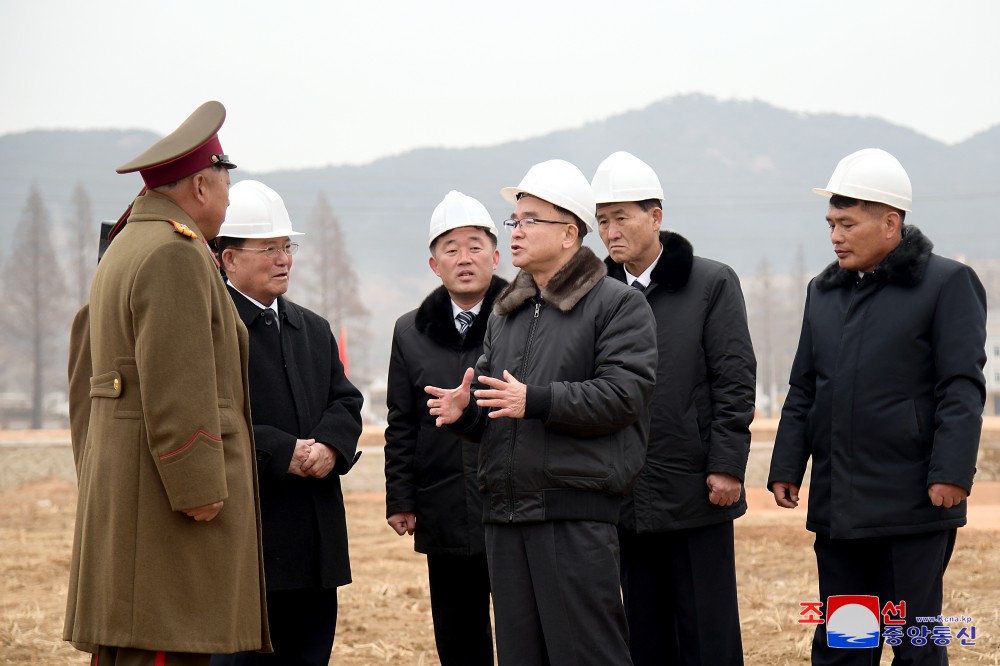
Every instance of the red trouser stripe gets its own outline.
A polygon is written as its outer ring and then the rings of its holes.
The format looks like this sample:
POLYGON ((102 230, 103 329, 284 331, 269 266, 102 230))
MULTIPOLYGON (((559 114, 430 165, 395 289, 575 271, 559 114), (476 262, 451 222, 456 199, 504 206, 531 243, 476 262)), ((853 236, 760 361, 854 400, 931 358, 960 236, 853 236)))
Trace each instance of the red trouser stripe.
POLYGON ((166 653, 163 651, 157 651, 155 659, 155 666, 165 666, 166 662, 166 653))

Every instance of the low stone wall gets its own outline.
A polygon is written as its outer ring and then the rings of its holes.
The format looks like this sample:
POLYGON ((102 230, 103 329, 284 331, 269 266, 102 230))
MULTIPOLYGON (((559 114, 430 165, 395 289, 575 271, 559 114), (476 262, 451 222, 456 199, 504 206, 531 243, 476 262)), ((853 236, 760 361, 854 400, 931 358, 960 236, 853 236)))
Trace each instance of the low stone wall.
MULTIPOLYGON (((0 489, 13 488, 30 481, 48 478, 57 478, 75 482, 75 472, 68 431, 0 431, 0 489)), ((350 473, 343 478, 344 490, 350 492, 384 492, 384 472, 383 431, 381 427, 370 426, 365 428, 359 443, 362 456, 350 473)), ((746 476, 747 486, 756 487, 766 485, 777 419, 758 419, 752 427, 752 443, 746 476)), ((989 418, 984 421, 976 481, 1000 481, 1000 418, 989 418)))

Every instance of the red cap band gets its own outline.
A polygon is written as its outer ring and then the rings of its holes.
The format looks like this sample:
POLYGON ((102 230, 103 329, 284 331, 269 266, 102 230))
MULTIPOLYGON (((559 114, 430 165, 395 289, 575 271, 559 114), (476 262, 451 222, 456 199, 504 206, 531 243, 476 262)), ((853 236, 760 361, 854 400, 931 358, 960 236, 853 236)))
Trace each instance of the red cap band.
POLYGON ((140 174, 148 188, 153 189, 181 179, 213 165, 212 156, 224 153, 217 134, 205 143, 191 152, 166 163, 160 164, 147 169, 140 170, 140 174))

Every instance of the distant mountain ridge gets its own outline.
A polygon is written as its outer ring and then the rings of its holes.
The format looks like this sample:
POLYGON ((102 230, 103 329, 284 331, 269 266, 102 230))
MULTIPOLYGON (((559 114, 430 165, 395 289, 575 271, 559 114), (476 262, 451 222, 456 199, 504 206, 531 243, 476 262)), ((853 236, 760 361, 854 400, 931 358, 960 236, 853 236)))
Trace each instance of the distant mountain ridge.
MULTIPOLYGON (((447 191, 456 188, 480 199, 499 218, 510 212, 497 190, 517 182, 531 164, 555 157, 571 160, 589 176, 604 157, 616 150, 629 150, 652 165, 664 183, 666 223, 694 237, 696 249, 741 265, 746 242, 757 234, 746 229, 742 217, 763 221, 767 231, 786 237, 783 248, 816 236, 800 233, 802 216, 822 222, 822 209, 808 189, 824 184, 839 158, 858 148, 876 146, 890 150, 905 165, 915 186, 914 224, 933 225, 946 221, 940 203, 962 207, 961 213, 989 211, 1000 197, 1000 124, 952 147, 879 119, 826 114, 796 114, 759 102, 719 101, 698 94, 667 98, 650 106, 576 128, 494 146, 462 149, 421 148, 366 164, 258 173, 237 169, 233 179, 259 178, 280 191, 295 219, 303 219, 322 190, 347 228, 352 252, 362 251, 372 228, 398 235, 401 249, 423 238, 430 211, 447 191)), ((153 133, 136 130, 52 131, 0 135, 0 231, 11 234, 19 218, 31 183, 37 183, 58 224, 71 208, 71 193, 77 181, 84 183, 93 201, 95 215, 103 219, 117 217, 142 185, 137 176, 118 176, 113 169, 159 138, 153 133)), ((949 252, 999 254, 995 243, 962 241, 975 236, 958 220, 928 234, 949 252)))
MULTIPOLYGON (((533 163, 557 157, 576 163, 589 178, 601 160, 615 150, 630 150, 657 170, 665 191, 665 225, 690 238, 697 253, 731 264, 743 277, 752 274, 765 256, 775 274, 790 271, 799 251, 813 274, 833 259, 824 219, 825 205, 809 188, 825 185, 838 159, 859 148, 880 146, 896 155, 907 169, 914 185, 914 211, 906 220, 922 228, 941 254, 972 259, 1000 257, 1000 233, 995 229, 1000 190, 1000 124, 953 147, 877 118, 789 112, 761 102, 720 101, 699 94, 667 98, 643 108, 579 127, 494 146, 467 148, 421 148, 361 165, 254 173, 241 168, 232 173, 234 180, 256 177, 281 193, 296 225, 308 232, 308 217, 319 192, 323 192, 344 227, 345 241, 367 301, 374 305, 371 329, 385 349, 393 318, 417 305, 436 280, 427 267, 427 229, 432 208, 453 188, 480 199, 499 223, 511 210, 498 194, 501 187, 516 184, 533 163)), ((96 219, 116 219, 142 185, 137 176, 117 176, 113 170, 159 138, 149 132, 133 130, 39 131, 0 136, 0 231, 13 239, 31 184, 36 182, 62 236, 72 211, 72 192, 78 180, 88 189, 96 219)), ((512 276, 505 239, 501 238, 503 275, 512 276)), ((595 233, 587 242, 603 257, 604 251, 595 233)), ((306 235, 302 252, 322 254, 324 248, 310 247, 306 235)))

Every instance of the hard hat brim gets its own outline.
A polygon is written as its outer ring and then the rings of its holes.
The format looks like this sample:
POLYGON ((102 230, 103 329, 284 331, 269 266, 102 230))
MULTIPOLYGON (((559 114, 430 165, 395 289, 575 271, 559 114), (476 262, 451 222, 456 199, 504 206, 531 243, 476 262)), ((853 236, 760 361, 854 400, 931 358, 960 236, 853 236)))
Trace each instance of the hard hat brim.
POLYGON ((864 192, 847 188, 838 188, 838 192, 831 189, 817 187, 810 190, 814 193, 828 199, 833 195, 837 195, 847 197, 861 201, 867 201, 885 204, 894 208, 907 212, 911 212, 912 202, 903 199, 897 196, 872 190, 864 192))
POLYGON ((265 232, 249 233, 222 233, 220 229, 219 237, 223 237, 245 239, 263 239, 270 238, 293 237, 304 236, 305 232, 298 232, 293 230, 283 233, 274 233, 273 229, 265 232))
POLYGON ((503 187, 500 192, 501 196, 510 203, 516 204, 520 194, 527 194, 569 211, 581 219, 587 228, 587 232, 593 232, 596 221, 596 215, 594 212, 586 213, 580 209, 578 204, 567 202, 562 204, 558 200, 560 197, 550 193, 546 193, 542 191, 534 191, 519 187, 503 187))

